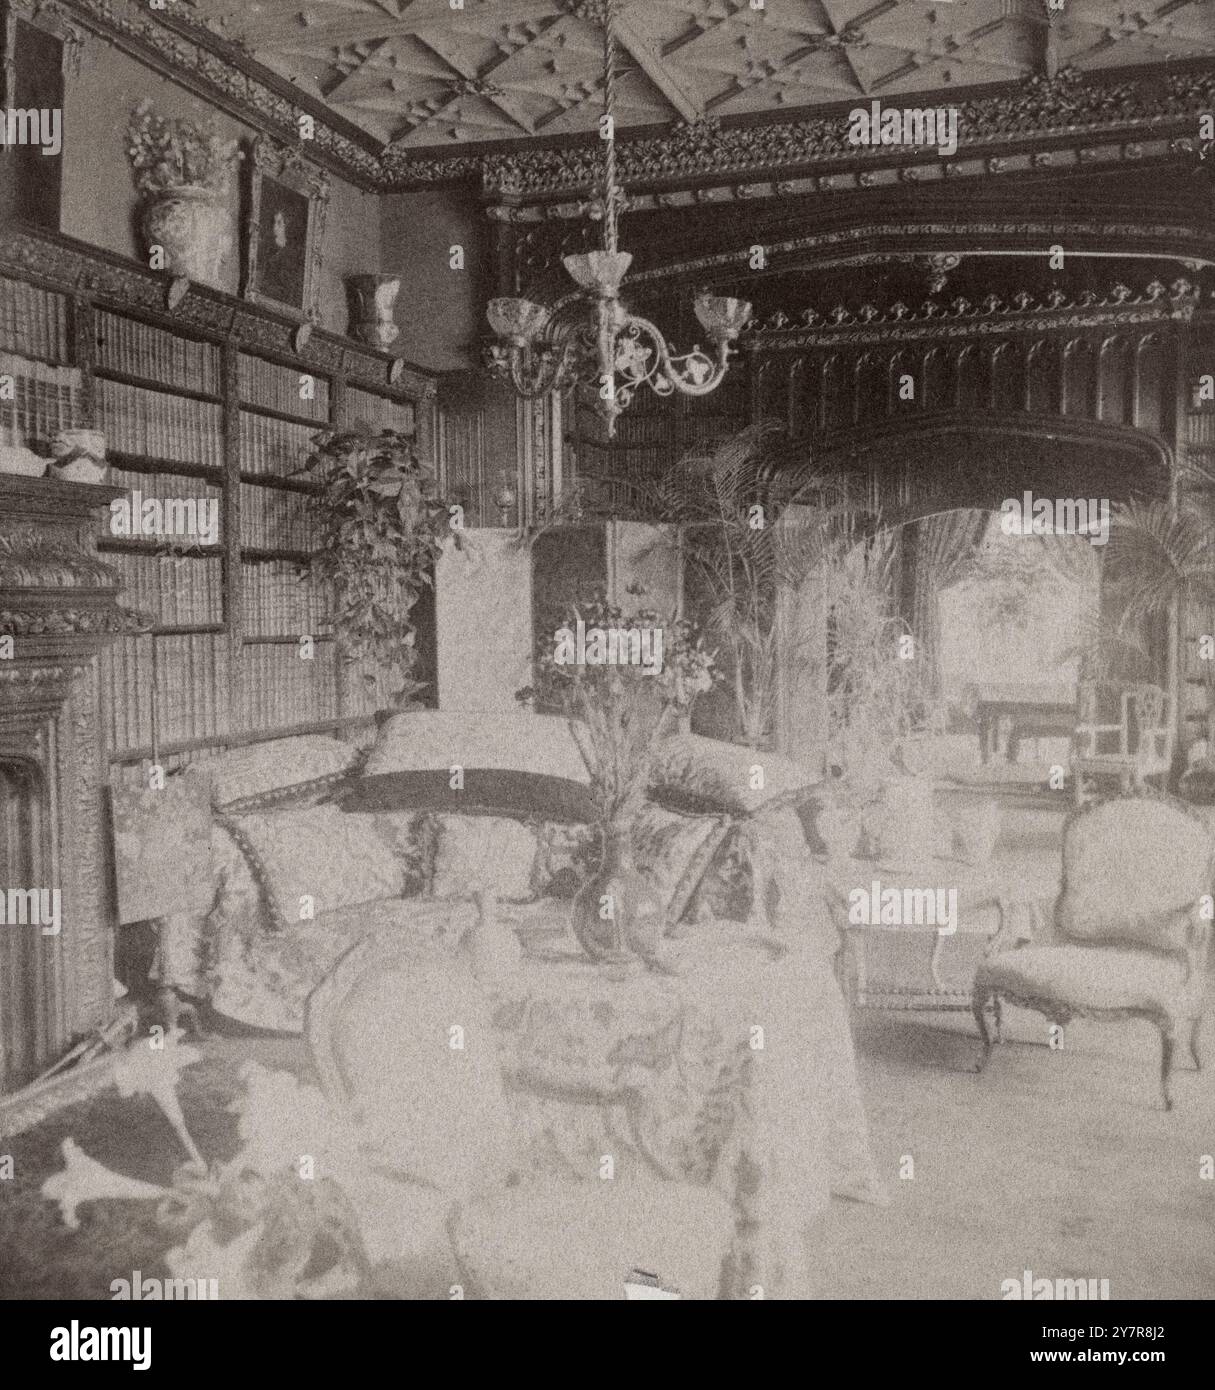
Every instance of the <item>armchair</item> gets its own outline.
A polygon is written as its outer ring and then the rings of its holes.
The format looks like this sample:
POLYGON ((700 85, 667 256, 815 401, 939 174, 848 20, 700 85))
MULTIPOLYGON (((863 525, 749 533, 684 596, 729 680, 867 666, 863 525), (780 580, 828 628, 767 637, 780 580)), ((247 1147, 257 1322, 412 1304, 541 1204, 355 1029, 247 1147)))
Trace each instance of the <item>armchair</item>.
POLYGON ((1168 699, 1161 687, 1148 683, 1138 683, 1121 694, 1119 723, 1100 723, 1096 686, 1084 683, 1079 690, 1077 722, 1073 734, 1072 772, 1076 806, 1084 805, 1086 777, 1117 776, 1122 791, 1141 790, 1149 778, 1168 779, 1173 757, 1173 721, 1168 699))
POLYGON ((1159 1029, 1162 1042, 1160 1081, 1166 1111, 1172 1108, 1170 1080, 1177 1037, 1186 1036, 1196 1068, 1200 1068, 1198 1041, 1210 938, 1209 901, 1214 867, 1212 834, 1204 822, 1177 801, 1144 797, 1122 797, 1073 811, 1063 830, 1063 887, 1054 912, 1059 944, 1023 946, 986 958, 976 973, 971 1006, 984 1044, 979 1070, 984 1071, 994 1046, 987 1013, 992 1012, 998 1037, 1002 1000, 1035 1011, 1062 1026, 1075 1017, 1109 1021, 1144 1017, 1159 1029))

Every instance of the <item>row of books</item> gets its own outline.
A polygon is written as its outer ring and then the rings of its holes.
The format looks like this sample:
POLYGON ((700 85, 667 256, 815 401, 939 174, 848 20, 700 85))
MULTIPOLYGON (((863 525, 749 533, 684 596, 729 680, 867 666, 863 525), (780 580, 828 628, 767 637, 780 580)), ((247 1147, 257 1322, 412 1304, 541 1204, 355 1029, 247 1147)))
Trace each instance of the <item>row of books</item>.
POLYGON ((168 627, 217 624, 223 622, 223 568, 219 556, 204 558, 110 554, 105 561, 118 571, 123 587, 121 602, 128 608, 152 615, 157 626, 168 627))
POLYGON ((241 696, 239 714, 240 727, 247 730, 271 729, 337 718, 336 658, 333 643, 318 643, 312 647, 310 656, 301 655, 301 648, 293 644, 253 644, 245 645, 241 653, 241 696))
POLYGON ((241 595, 242 633, 248 636, 282 636, 317 635, 331 631, 332 605, 327 586, 318 582, 292 562, 266 561, 243 564, 241 595))
POLYGON ((135 473, 127 468, 110 468, 110 482, 117 488, 127 488, 132 494, 132 503, 137 492, 143 498, 175 498, 194 499, 200 503, 219 502, 222 514, 224 491, 197 478, 191 478, 181 473, 135 473))
POLYGON ((1196 443, 1215 443, 1215 406, 1208 410, 1189 413, 1186 418, 1187 427, 1186 436, 1189 442, 1196 443))
POLYGON ((59 430, 80 425, 82 417, 80 372, 74 368, 55 366, 23 356, 0 351, 0 376, 13 378, 13 387, 11 400, 7 391, 0 395, 0 445, 30 448, 41 455, 49 455, 51 443, 59 430))
POLYGON ((108 448, 154 458, 220 468, 223 464, 222 409, 219 405, 180 398, 169 393, 129 386, 101 379, 96 384, 98 427, 105 432, 108 448))
POLYGON ((108 746, 116 750, 147 747, 155 740, 158 744, 207 737, 229 730, 232 687, 228 640, 221 635, 195 634, 175 636, 144 636, 119 639, 109 645, 102 656, 102 686, 108 746))
POLYGON ((401 433, 412 433, 415 425, 415 414, 413 404, 406 402, 399 402, 352 387, 347 387, 345 405, 346 426, 351 427, 365 427, 374 432, 389 430, 401 433))
POLYGON ((307 494, 263 487, 253 484, 242 484, 240 502, 240 529, 242 546, 263 549, 310 551, 317 546, 314 500, 307 494))
POLYGON ((106 311, 100 311, 96 318, 96 362, 99 367, 148 378, 164 384, 219 395, 221 388, 220 350, 216 345, 185 338, 106 311))
POLYGON ((66 297, 58 293, 21 282, 0 277, 0 347, 52 363, 65 363, 69 360, 68 339, 68 313, 66 297))
POLYGON ((330 419, 330 386, 327 378, 302 372, 299 368, 288 368, 242 353, 238 360, 238 378, 240 398, 243 402, 302 417, 323 426, 330 419))
POLYGON ((310 425, 299 425, 242 411, 240 421, 240 456, 242 471, 285 477, 300 473, 311 450, 319 427, 310 425))

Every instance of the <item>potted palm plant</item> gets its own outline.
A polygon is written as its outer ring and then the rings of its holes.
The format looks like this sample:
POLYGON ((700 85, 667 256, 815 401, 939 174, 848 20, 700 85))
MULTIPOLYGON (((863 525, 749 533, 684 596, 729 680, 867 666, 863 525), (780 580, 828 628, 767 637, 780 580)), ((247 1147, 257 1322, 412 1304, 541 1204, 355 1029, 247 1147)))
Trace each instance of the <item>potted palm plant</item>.
POLYGON ((733 699, 734 738, 755 748, 765 743, 773 732, 782 662, 796 658, 791 634, 782 628, 779 590, 795 590, 838 542, 855 511, 844 479, 822 474, 809 459, 790 458, 780 446, 780 432, 772 426, 749 427, 719 441, 707 451, 686 454, 660 476, 639 482, 625 477, 607 479, 615 493, 624 493, 640 519, 679 526, 687 589, 702 618, 708 639, 717 649, 733 699))

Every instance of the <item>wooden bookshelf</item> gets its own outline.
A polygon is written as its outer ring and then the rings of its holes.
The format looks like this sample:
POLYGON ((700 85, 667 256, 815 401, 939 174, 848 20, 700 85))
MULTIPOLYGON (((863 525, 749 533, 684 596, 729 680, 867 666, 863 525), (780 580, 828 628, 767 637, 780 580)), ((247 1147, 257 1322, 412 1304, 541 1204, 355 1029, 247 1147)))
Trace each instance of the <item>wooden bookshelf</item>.
POLYGON ((151 631, 116 641, 101 661, 106 755, 114 766, 132 768, 153 755, 188 757, 294 732, 331 730, 369 719, 384 702, 382 690, 339 660, 330 596, 305 570, 316 543, 312 480, 294 475, 317 432, 362 424, 416 433, 424 450, 433 448, 434 377, 407 365, 396 386, 389 383, 390 356, 318 329, 297 352, 294 321, 218 291, 195 285, 171 312, 165 305, 166 278, 60 235, 18 227, 0 245, 0 371, 15 375, 18 399, 0 405, 0 443, 18 431, 40 450, 63 427, 95 427, 107 434, 107 455, 118 484, 163 502, 219 503, 217 544, 102 533, 99 548, 124 579, 124 603, 152 615, 151 631))

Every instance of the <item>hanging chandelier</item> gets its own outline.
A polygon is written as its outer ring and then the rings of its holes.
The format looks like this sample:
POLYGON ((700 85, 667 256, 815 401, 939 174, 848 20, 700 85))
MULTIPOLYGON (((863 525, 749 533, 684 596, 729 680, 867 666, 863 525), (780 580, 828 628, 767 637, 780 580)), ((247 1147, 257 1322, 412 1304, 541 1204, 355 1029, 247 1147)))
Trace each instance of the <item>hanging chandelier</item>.
POLYGON ((702 293, 695 297, 693 311, 714 345, 711 353, 696 345, 682 355, 673 354, 659 328, 652 321, 629 311, 618 293, 633 256, 618 249, 618 219, 624 197, 617 180, 615 138, 615 0, 603 4, 604 54, 604 112, 599 129, 605 146, 601 199, 597 210, 604 227, 601 250, 565 256, 562 263, 580 290, 561 299, 552 309, 524 298, 504 297, 489 300, 486 316, 499 340, 487 349, 487 364, 494 374, 509 380, 518 394, 529 400, 582 383, 594 387, 598 412, 605 421, 608 437, 614 436, 617 419, 643 383, 663 398, 677 392, 691 396, 705 396, 717 388, 726 374, 732 344, 751 317, 751 304, 739 299, 702 293))

